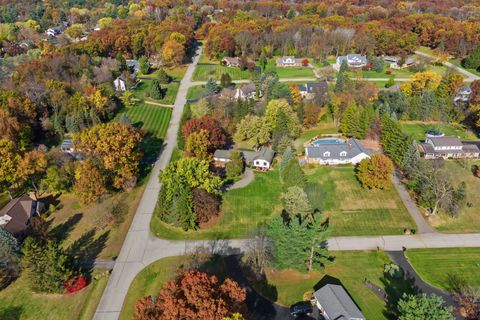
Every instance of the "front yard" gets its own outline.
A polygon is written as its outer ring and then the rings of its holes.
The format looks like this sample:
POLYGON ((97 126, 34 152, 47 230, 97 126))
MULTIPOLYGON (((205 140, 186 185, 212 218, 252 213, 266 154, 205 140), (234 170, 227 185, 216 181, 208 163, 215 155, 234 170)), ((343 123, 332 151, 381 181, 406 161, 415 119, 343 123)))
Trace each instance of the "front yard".
POLYGON ((210 77, 216 80, 220 80, 222 74, 229 74, 232 80, 242 80, 251 79, 251 72, 248 70, 241 70, 238 68, 232 67, 228 67, 221 65, 217 62, 209 62, 205 63, 198 63, 195 69, 193 76, 193 81, 207 81, 210 77))
POLYGON ((274 58, 267 61, 266 72, 275 72, 277 73, 279 78, 314 78, 315 76, 313 72, 310 68, 306 67, 288 67, 282 68, 276 67, 276 58, 274 58))
POLYGON ((410 121, 402 121, 401 124, 403 131, 408 134, 417 141, 424 141, 426 136, 426 132, 430 130, 435 130, 439 131, 443 133, 447 136, 452 136, 459 137, 463 140, 479 140, 475 133, 461 125, 452 123, 432 122, 410 121))
POLYGON ((175 101, 176 97, 180 84, 179 82, 172 82, 168 84, 162 84, 161 87, 164 92, 163 98, 159 100, 154 99, 149 96, 151 80, 150 78, 141 78, 141 82, 137 86, 136 88, 132 90, 133 94, 136 99, 141 100, 149 101, 153 103, 158 103, 168 105, 173 105, 175 101))

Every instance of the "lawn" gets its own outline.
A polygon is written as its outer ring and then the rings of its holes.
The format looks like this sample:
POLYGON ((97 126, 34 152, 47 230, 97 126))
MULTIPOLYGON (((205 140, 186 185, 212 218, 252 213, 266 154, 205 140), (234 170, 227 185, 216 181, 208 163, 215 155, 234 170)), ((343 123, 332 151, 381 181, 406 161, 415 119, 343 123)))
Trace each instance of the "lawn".
POLYGON ((329 114, 324 115, 325 121, 321 121, 317 126, 304 131, 294 142, 294 146, 298 154, 304 154, 304 143, 313 138, 322 134, 339 134, 338 130, 335 126, 329 114))
MULTIPOLYGON (((157 106, 144 104, 138 104, 124 112, 132 122, 135 125, 147 130, 148 134, 142 143, 142 148, 147 157, 153 157, 157 155, 163 143, 163 139, 168 128, 172 112, 171 108, 157 106)), ((117 117, 117 120, 120 116, 120 113, 117 117)))
POLYGON ((89 284, 86 288, 77 293, 68 295, 52 294, 36 294, 31 292, 27 285, 26 279, 21 277, 16 281, 5 289, 0 292, 0 319, 5 320, 29 320, 44 319, 55 320, 74 319, 87 320, 92 319, 97 305, 108 280, 108 276, 103 276, 89 284))
POLYGON ((478 140, 478 138, 473 132, 466 128, 461 125, 452 123, 431 122, 411 121, 402 121, 401 123, 403 131, 410 135, 414 139, 418 141, 424 141, 426 132, 430 130, 438 130, 448 136, 457 136, 464 140, 478 140))
POLYGON ((446 248, 444 249, 410 249, 406 251, 406 255, 414 268, 421 278, 434 286, 448 290, 450 286, 448 276, 454 276, 465 281, 470 285, 480 288, 480 248, 446 248))
POLYGON ((463 59, 458 58, 456 59, 451 59, 449 62, 453 64, 470 72, 478 76, 480 76, 480 72, 478 70, 470 68, 464 68, 461 63, 461 60, 463 59))
POLYGON ((149 97, 151 79, 147 78, 142 78, 140 83, 138 84, 136 88, 132 90, 133 94, 136 99, 150 101, 156 103, 164 104, 169 105, 174 105, 176 97, 180 84, 179 82, 172 82, 168 84, 162 84, 161 87, 164 92, 164 97, 159 100, 149 97))
POLYGON ((402 292, 408 290, 408 284, 402 280, 397 280, 385 279, 383 272, 384 265, 391 262, 387 254, 381 251, 338 251, 333 253, 336 259, 331 265, 327 266, 323 272, 312 272, 308 274, 302 274, 288 270, 280 272, 271 270, 267 270, 267 278, 269 287, 274 287, 274 290, 265 290, 256 285, 257 290, 270 299, 284 305, 289 306, 295 303, 303 300, 303 295, 318 285, 321 286, 325 283, 333 283, 326 279, 338 279, 359 307, 366 318, 378 320, 387 318, 384 313, 387 309, 386 304, 369 289, 363 282, 365 278, 390 293, 394 302, 400 297, 402 292))
POLYGON ((467 202, 471 202, 471 207, 465 206, 461 209, 458 217, 452 217, 447 214, 441 213, 436 217, 432 219, 432 223, 436 229, 442 232, 454 233, 475 232, 480 232, 480 198, 478 193, 480 189, 480 179, 474 176, 471 171, 472 165, 480 165, 480 161, 476 160, 465 161, 466 167, 462 167, 461 163, 453 160, 445 160, 446 169, 451 175, 456 183, 459 183, 465 181, 467 186, 466 190, 467 194, 467 202))
POLYGON ((188 89, 187 94, 187 100, 192 100, 199 99, 203 97, 205 93, 205 85, 196 85, 198 86, 193 86, 188 89))
POLYGON ((0 193, 0 209, 4 207, 10 200, 10 198, 8 194, 8 193, 4 192, 6 193, 0 193))
MULTIPOLYGON (((350 71, 349 73, 351 77, 360 78, 368 78, 372 79, 381 78, 389 78, 393 77, 398 79, 399 78, 409 78, 416 73, 411 71, 407 68, 399 69, 395 69, 389 68, 389 64, 385 64, 383 72, 377 72, 373 70, 365 71, 361 70, 355 71, 350 71), (387 69, 393 72, 390 74, 386 74, 387 69)), ((426 68, 427 71, 433 71, 443 76, 447 69, 448 68, 442 65, 433 65, 429 64, 426 68)))
POLYGON ((306 67, 295 67, 277 68, 276 65, 276 58, 272 59, 271 59, 267 62, 266 71, 267 72, 276 72, 279 78, 314 78, 315 76, 313 72, 310 68, 306 67))
MULTIPOLYGON (((164 69, 167 74, 171 76, 173 80, 177 80, 178 81, 182 80, 187 69, 187 66, 177 66, 179 67, 165 68, 164 69)), ((140 78, 152 78, 156 77, 159 72, 159 69, 155 71, 148 74, 140 74, 140 78)))
POLYGON ((193 75, 193 81, 207 81, 210 77, 216 80, 220 80, 222 74, 229 74, 232 80, 240 80, 251 79, 251 72, 247 70, 240 70, 239 68, 229 67, 224 66, 217 63, 211 62, 206 63, 201 63, 197 64, 196 68, 193 75))

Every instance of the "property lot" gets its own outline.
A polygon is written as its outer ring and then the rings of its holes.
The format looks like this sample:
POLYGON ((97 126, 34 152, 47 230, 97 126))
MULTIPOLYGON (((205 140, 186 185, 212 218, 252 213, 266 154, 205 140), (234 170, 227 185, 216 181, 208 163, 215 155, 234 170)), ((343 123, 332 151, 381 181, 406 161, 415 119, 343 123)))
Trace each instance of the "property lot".
POLYGON ((430 130, 434 130, 439 131, 443 133, 447 136, 454 136, 459 137, 463 140, 479 140, 475 133, 461 125, 452 123, 431 122, 411 121, 402 121, 401 123, 403 131, 410 135, 411 137, 417 141, 424 141, 426 136, 426 132, 430 130))

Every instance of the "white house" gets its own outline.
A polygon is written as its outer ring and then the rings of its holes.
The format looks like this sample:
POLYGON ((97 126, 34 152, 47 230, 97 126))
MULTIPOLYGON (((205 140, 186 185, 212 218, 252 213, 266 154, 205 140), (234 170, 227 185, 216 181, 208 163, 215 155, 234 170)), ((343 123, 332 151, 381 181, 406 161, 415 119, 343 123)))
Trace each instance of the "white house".
POLYGON ((471 87, 467 86, 462 86, 457 92, 454 98, 454 102, 461 102, 465 103, 469 102, 471 97, 472 91, 471 87))
POLYGON ((51 28, 47 29, 46 34, 49 36, 54 37, 60 34, 61 32, 59 28, 57 27, 53 28, 51 28))
POLYGON ((417 63, 417 60, 415 58, 411 57, 406 58, 404 62, 401 66, 398 64, 402 58, 385 56, 384 59, 385 62, 389 63, 389 67, 393 69, 401 69, 413 66, 417 63))
POLYGON ((302 65, 302 59, 296 59, 295 57, 291 56, 284 56, 282 57, 277 59, 276 62, 276 66, 279 67, 301 67, 302 65))
POLYGON ((60 150, 67 153, 73 153, 75 150, 73 145, 73 141, 74 140, 66 138, 68 139, 64 139, 60 147, 60 150))
MULTIPOLYGON (((260 170, 268 170, 271 168, 273 160, 275 153, 273 150, 264 147, 257 151, 248 151, 240 150, 240 153, 245 160, 246 164, 260 170)), ((220 167, 224 167, 226 163, 230 161, 230 154, 232 150, 217 149, 214 154, 214 160, 216 165, 220 167)))
POLYGON ((441 158, 445 159, 452 158, 479 158, 480 154, 480 150, 476 144, 465 144, 461 142, 459 138, 455 137, 447 136, 439 137, 427 137, 424 143, 420 143, 418 146, 425 159, 436 159, 441 158))
POLYGON ((340 67, 344 61, 346 62, 349 68, 361 68, 367 65, 368 62, 367 57, 359 54, 349 54, 345 56, 339 56, 336 58, 336 62, 333 66, 334 69, 338 71, 340 67))
POLYGON ((365 149, 357 139, 351 138, 346 141, 341 139, 333 138, 328 138, 324 139, 320 139, 313 141, 310 145, 305 148, 305 158, 306 162, 310 163, 330 165, 345 164, 356 164, 367 158, 370 158, 369 152, 365 149))
POLYGON ((317 307, 320 311, 324 319, 329 320, 334 320, 338 319, 347 320, 364 320, 366 319, 355 303, 350 297, 343 287, 339 285, 328 284, 314 292, 314 300, 317 307))
POLYGON ((115 79, 113 83, 114 85, 115 91, 122 91, 122 92, 127 90, 127 86, 126 81, 123 75, 121 75, 115 79))
POLYGON ((234 98, 238 100, 238 99, 243 100, 254 99, 256 94, 256 89, 255 84, 251 83, 249 84, 245 84, 236 89, 235 92, 234 98))

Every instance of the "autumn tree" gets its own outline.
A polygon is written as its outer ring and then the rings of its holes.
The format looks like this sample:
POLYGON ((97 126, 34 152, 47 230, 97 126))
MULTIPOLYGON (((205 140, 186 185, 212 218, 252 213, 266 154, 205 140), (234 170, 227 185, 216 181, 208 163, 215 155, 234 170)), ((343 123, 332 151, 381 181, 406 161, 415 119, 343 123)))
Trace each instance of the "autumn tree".
POLYGON ((271 100, 268 104, 266 108, 265 115, 265 122, 269 127, 272 132, 280 130, 286 129, 289 136, 293 138, 297 136, 300 131, 300 127, 298 119, 293 111, 292 107, 288 103, 285 99, 278 100, 271 100))
POLYGON ((7 191, 10 195, 10 189, 15 186, 21 177, 19 171, 18 173, 18 168, 21 161, 21 157, 19 152, 15 146, 14 142, 3 137, 0 141, 0 159, 3 159, 0 162, 0 191, 7 191))
POLYGON ((85 161, 78 166, 75 172, 75 181, 73 187, 74 192, 79 195, 80 199, 86 204, 98 201, 103 195, 107 193, 104 177, 99 169, 89 161, 85 161))
POLYGON ((230 152, 230 161, 227 162, 226 167, 226 173, 229 178, 234 178, 239 176, 242 174, 244 167, 244 160, 240 152, 236 150, 234 150, 230 152))
POLYGON ((217 198, 209 193, 203 189, 199 188, 195 188, 193 191, 193 210, 195 214, 198 223, 204 223, 208 222, 212 218, 218 216, 219 212, 219 202, 217 198))
POLYGON ((135 310, 134 319, 151 319, 155 318, 170 319, 190 319, 194 320, 215 319, 222 319, 237 313, 244 314, 246 309, 245 303, 246 295, 246 291, 239 286, 235 281, 227 278, 223 283, 218 280, 218 278, 196 270, 189 270, 178 275, 176 279, 168 282, 164 286, 160 291, 156 300, 149 296, 138 301, 135 310))
POLYGON ((427 71, 421 72, 416 73, 412 76, 410 81, 406 82, 401 85, 401 90, 409 95, 413 95, 421 93, 425 91, 431 90, 435 90, 439 86, 442 79, 441 75, 433 71, 427 71))
POLYGON ((163 63, 166 65, 180 65, 184 62, 185 58, 185 49, 183 45, 178 42, 174 40, 168 40, 163 44, 162 51, 162 55, 163 63))
POLYGON ((40 181, 47 168, 48 163, 46 157, 45 152, 37 149, 28 152, 24 154, 22 159, 19 164, 18 171, 22 178, 22 180, 31 185, 34 189, 36 198, 38 199, 39 191, 40 181))
POLYGON ((131 108, 135 106, 134 96, 132 92, 130 91, 126 91, 121 95, 120 99, 123 104, 126 108, 131 108))
POLYGON ((219 148, 225 145, 227 141, 227 137, 223 130, 220 126, 217 121, 212 118, 207 116, 201 118, 188 120, 182 127, 182 131, 185 139, 187 140, 191 133, 198 132, 201 130, 205 130, 208 134, 208 139, 210 142, 210 146, 209 151, 219 148))
POLYGON ((209 154, 209 150, 211 150, 211 143, 209 139, 209 134, 206 130, 202 129, 200 131, 191 133, 188 138, 185 145, 185 151, 188 156, 194 157, 203 160, 211 160, 211 154, 209 154))
POLYGON ((270 126, 266 123, 264 119, 258 116, 254 115, 247 115, 237 126, 237 130, 234 137, 236 141, 248 141, 253 147, 257 149, 262 146, 270 142, 270 126))
POLYGON ((384 189, 389 188, 390 184, 390 178, 392 173, 394 169, 393 162, 386 156, 381 154, 371 155, 371 158, 365 159, 360 162, 356 169, 356 175, 362 186, 371 189, 376 188, 380 189, 384 189))

